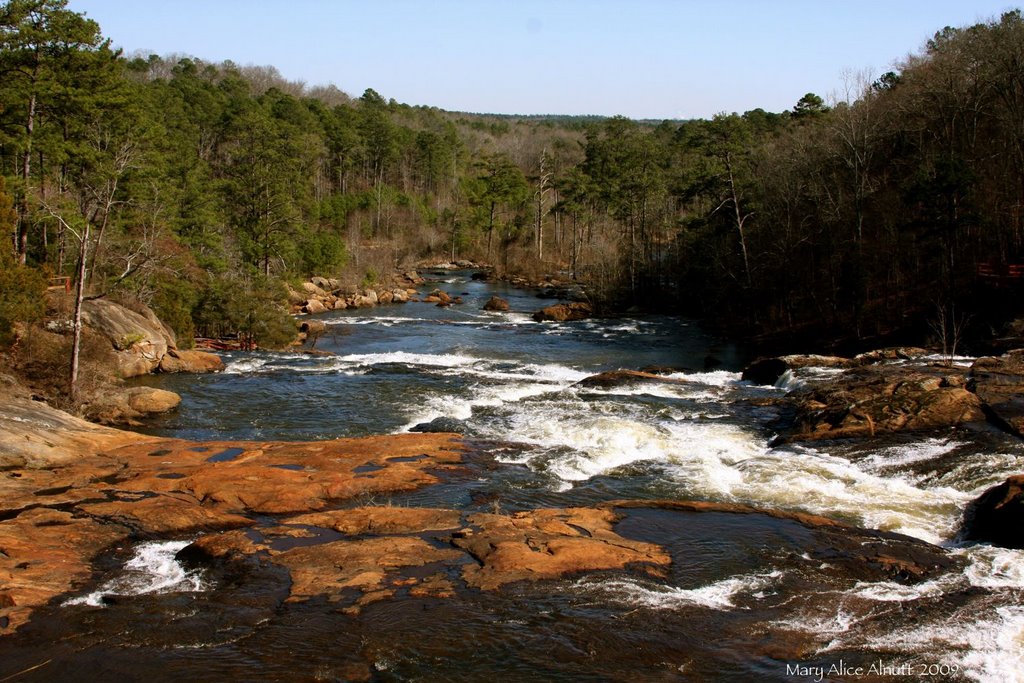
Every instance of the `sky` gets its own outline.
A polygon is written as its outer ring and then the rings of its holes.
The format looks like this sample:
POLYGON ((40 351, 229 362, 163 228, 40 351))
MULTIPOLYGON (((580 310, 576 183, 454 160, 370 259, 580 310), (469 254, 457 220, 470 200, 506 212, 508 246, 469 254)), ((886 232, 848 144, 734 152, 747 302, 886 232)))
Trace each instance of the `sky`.
POLYGON ((708 118, 719 112, 741 112, 756 108, 778 112, 791 108, 804 93, 813 92, 830 101, 841 97, 852 74, 884 74, 910 54, 919 53, 928 38, 945 26, 963 26, 990 19, 1018 6, 1001 0, 205 0, 69 0, 68 7, 97 21, 106 37, 127 53, 190 55, 207 61, 274 66, 286 78, 312 85, 332 84, 356 97, 368 88, 403 103, 482 113, 623 115, 638 119, 708 118))

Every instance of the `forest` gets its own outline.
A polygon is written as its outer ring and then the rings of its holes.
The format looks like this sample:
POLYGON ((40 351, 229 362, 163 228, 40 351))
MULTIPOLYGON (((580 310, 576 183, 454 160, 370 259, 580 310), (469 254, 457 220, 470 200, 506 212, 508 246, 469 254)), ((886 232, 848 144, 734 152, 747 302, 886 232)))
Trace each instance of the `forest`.
POLYGON ((555 277, 581 282, 601 311, 661 310, 701 318, 747 340, 788 339, 792 345, 869 345, 880 339, 927 340, 948 350, 972 335, 991 334, 1019 312, 1024 268, 1024 20, 1019 9, 972 27, 941 29, 917 52, 883 74, 849 73, 842 91, 825 99, 809 92, 785 112, 720 113, 709 120, 649 122, 618 117, 485 115, 399 103, 370 89, 355 98, 333 87, 289 82, 270 66, 209 63, 189 56, 126 55, 114 49, 96 22, 67 8, 66 0, 9 0, 0 6, 0 219, 9 241, 0 252, 0 342, 10 339, 12 322, 40 316, 44 284, 65 281, 88 295, 138 300, 151 306, 184 339, 229 334, 258 323, 266 344, 275 343, 273 319, 283 316, 284 283, 319 274, 366 287, 424 260, 466 259, 492 265, 498 276, 555 277))

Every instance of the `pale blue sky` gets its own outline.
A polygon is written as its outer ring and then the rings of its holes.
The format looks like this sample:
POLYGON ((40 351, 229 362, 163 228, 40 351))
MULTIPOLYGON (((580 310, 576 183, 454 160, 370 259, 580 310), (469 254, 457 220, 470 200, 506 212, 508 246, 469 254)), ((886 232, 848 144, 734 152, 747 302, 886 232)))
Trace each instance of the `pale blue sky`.
POLYGON ((773 112, 788 109, 807 91, 826 97, 841 90, 844 70, 884 72, 946 25, 961 26, 992 18, 1016 5, 995 0, 394 0, 70 0, 69 7, 98 21, 105 35, 128 52, 182 53, 208 60, 275 66, 287 78, 313 84, 332 83, 355 97, 371 86, 386 98, 455 110, 505 113, 622 114, 636 118, 691 118, 760 107, 773 112))

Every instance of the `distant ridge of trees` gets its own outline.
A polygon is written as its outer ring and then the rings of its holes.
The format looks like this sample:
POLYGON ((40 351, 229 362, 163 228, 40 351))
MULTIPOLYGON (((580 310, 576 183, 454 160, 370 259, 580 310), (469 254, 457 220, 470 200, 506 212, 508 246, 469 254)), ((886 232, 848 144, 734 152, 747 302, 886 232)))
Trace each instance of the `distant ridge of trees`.
POLYGON ((367 285, 399 266, 430 258, 471 258, 532 278, 552 273, 582 281, 606 310, 636 305, 705 317, 746 336, 805 333, 810 340, 871 339, 902 330, 930 330, 941 340, 962 329, 967 319, 986 326, 1019 312, 1014 266, 1024 264, 1024 24, 1019 9, 975 26, 941 29, 922 50, 883 75, 852 74, 829 102, 810 92, 785 112, 721 113, 708 120, 640 121, 605 116, 476 114, 403 104, 369 89, 356 98, 335 88, 288 81, 273 67, 212 64, 186 56, 123 55, 112 49, 96 23, 68 9, 66 0, 7 0, 0 8, 0 158, 9 258, 27 268, 83 279, 91 295, 122 293, 152 305, 183 337, 222 330, 235 301, 274 301, 283 281, 319 273, 367 285))

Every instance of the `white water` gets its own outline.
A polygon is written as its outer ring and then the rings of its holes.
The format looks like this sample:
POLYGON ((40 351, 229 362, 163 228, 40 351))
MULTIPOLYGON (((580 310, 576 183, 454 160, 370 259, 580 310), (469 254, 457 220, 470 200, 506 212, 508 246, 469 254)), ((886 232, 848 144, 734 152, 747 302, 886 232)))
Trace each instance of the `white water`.
POLYGON ((64 605, 85 605, 102 607, 106 596, 131 596, 156 593, 187 592, 195 592, 205 589, 199 573, 186 570, 175 558, 176 554, 187 545, 189 541, 144 542, 134 548, 134 554, 125 564, 121 573, 101 586, 95 592, 65 601, 64 605))
MULTIPOLYGON (((648 474, 658 483, 658 493, 684 499, 730 501, 823 515, 864 527, 901 533, 947 547, 966 569, 912 586, 891 582, 860 583, 830 594, 817 610, 800 611, 762 627, 806 632, 819 639, 821 655, 853 648, 913 657, 922 662, 958 664, 963 676, 984 682, 1024 681, 1024 552, 955 542, 965 507, 985 489, 1021 471, 1021 449, 978 448, 966 434, 931 435, 911 443, 851 449, 825 445, 770 447, 763 416, 771 410, 741 404, 834 378, 842 369, 809 367, 784 375, 774 387, 757 387, 741 381, 736 373, 719 371, 672 374, 679 383, 637 384, 601 389, 574 386, 594 370, 543 356, 498 358, 458 339, 446 347, 420 341, 419 347, 377 345, 367 349, 340 343, 342 349, 373 351, 302 360, 271 354, 231 361, 227 372, 253 376, 281 372, 351 375, 405 369, 436 381, 430 390, 392 409, 399 417, 397 432, 442 416, 466 421, 470 436, 522 442, 533 448, 507 456, 507 461, 530 467, 555 491, 584 486, 594 478, 648 474), (897 632, 880 627, 877 618, 919 601, 929 605, 927 618, 897 632), (956 595, 966 589, 983 593, 960 608, 956 595)), ((610 599, 629 609, 743 609, 780 579, 776 572, 733 576, 701 586, 684 588, 627 580, 577 583, 580 594, 610 599)), ((562 323, 535 323, 525 314, 483 314, 467 310, 453 312, 436 333, 457 337, 484 329, 496 335, 534 334, 568 339, 620 339, 641 348, 649 327, 642 321, 562 323)), ((353 316, 337 320, 361 328, 428 325, 428 313, 413 318, 353 316)))
POLYGON ((689 605, 693 605, 719 610, 734 609, 739 598, 756 599, 763 597, 764 591, 777 583, 784 575, 779 570, 766 573, 735 576, 700 587, 688 589, 652 583, 645 583, 631 579, 610 579, 595 581, 586 579, 576 582, 573 589, 584 595, 595 595, 605 600, 609 599, 628 607, 638 607, 663 610, 679 609, 689 605))

